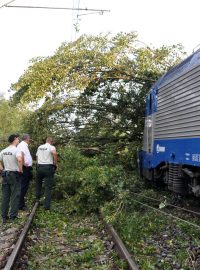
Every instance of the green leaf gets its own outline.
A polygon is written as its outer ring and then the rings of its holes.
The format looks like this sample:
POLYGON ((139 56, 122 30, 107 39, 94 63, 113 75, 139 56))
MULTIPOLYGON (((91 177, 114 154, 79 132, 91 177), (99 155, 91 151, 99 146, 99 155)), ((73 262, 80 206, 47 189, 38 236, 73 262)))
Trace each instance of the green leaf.
POLYGON ((159 209, 162 209, 166 207, 166 206, 162 201, 159 205, 159 209))

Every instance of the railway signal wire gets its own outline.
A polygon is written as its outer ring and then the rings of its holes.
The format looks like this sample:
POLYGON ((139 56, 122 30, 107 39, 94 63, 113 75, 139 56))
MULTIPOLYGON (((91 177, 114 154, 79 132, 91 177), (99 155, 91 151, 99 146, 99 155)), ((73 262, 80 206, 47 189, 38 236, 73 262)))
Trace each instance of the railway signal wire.
MULTIPOLYGON (((186 212, 199 216, 200 216, 200 212, 193 211, 188 209, 177 206, 169 203, 165 203, 165 206, 168 206, 173 207, 186 212)), ((133 194, 137 196, 142 197, 149 199, 153 201, 159 202, 160 204, 160 201, 154 198, 149 197, 144 195, 132 192, 130 193, 133 194)))
POLYGON ((167 213, 163 211, 148 205, 139 201, 135 199, 133 199, 131 200, 146 207, 151 209, 156 212, 166 215, 174 219, 183 222, 181 223, 185 223, 198 229, 199 230, 200 230, 200 226, 198 225, 183 219, 173 215, 169 213, 167 213))

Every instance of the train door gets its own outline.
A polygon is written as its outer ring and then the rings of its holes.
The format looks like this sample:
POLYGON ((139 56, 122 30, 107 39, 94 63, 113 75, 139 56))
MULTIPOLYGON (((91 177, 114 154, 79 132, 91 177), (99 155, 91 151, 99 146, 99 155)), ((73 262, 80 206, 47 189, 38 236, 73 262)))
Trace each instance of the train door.
POLYGON ((151 165, 153 146, 153 117, 152 113, 153 111, 153 107, 152 92, 147 95, 146 100, 145 119, 144 135, 143 136, 143 150, 141 154, 140 152, 140 163, 141 169, 140 167, 141 174, 143 177, 149 180, 152 180, 153 175, 152 174, 151 165))
POLYGON ((147 105, 148 113, 146 121, 147 135, 147 151, 148 153, 152 153, 153 143, 153 97, 152 93, 149 93, 148 98, 148 103, 147 105))

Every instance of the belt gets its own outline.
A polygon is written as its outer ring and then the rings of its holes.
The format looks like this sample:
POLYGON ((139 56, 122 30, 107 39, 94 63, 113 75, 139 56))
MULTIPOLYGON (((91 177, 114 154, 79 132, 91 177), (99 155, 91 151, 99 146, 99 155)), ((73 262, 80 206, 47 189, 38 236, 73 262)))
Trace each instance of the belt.
POLYGON ((52 164, 38 164, 37 166, 39 167, 52 166, 54 165, 52 164))

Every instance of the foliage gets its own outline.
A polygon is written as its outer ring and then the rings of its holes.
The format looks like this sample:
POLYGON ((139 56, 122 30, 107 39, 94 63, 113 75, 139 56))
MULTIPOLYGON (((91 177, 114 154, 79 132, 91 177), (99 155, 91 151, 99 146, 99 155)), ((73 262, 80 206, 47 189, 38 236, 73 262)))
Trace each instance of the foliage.
MULTIPOLYGON (((12 104, 22 103, 24 107, 32 106, 33 110, 26 118, 22 126, 30 133, 37 143, 40 143, 45 136, 50 134, 55 136, 60 160, 58 169, 55 176, 55 185, 54 194, 59 198, 65 198, 68 205, 68 210, 72 212, 81 210, 92 211, 104 205, 104 211, 122 235, 126 243, 137 256, 143 269, 153 269, 157 267, 163 269, 171 269, 169 262, 164 260, 157 262, 155 255, 157 251, 152 235, 157 235, 161 238, 166 226, 170 226, 170 222, 163 219, 158 215, 147 211, 136 203, 128 192, 134 188, 138 188, 142 184, 138 180, 135 172, 138 146, 140 147, 143 129, 145 101, 146 94, 158 78, 181 60, 184 54, 182 46, 178 45, 158 48, 151 48, 138 41, 137 33, 120 33, 116 35, 83 36, 74 42, 63 43, 52 57, 40 57, 33 59, 29 68, 12 87, 15 92, 12 99, 12 104), (132 242, 136 239, 136 244, 132 242)), ((176 245, 180 241, 172 242, 170 238, 167 244, 174 254, 176 245)), ((42 252, 49 253, 54 251, 51 246, 42 246, 42 252)), ((177 260, 182 256, 185 261, 188 255, 184 252, 171 259, 177 260)), ((42 225, 46 227, 46 216, 44 216, 45 224, 42 225)), ((184 236, 181 230, 180 236, 184 236)))
MULTIPOLYGON (((146 189, 136 192, 141 196, 135 196, 134 193, 127 193, 123 196, 105 204, 101 211, 108 222, 112 223, 130 252, 133 254, 133 258, 139 267, 139 269, 149 270, 150 269, 181 269, 186 270, 191 269, 192 265, 196 265, 194 261, 196 256, 191 257, 192 251, 199 247, 199 232, 198 228, 193 227, 180 221, 173 219, 158 212, 148 208, 149 200, 143 197, 147 195, 157 198, 159 197, 158 193, 153 190, 144 190, 146 189), (147 206, 143 206, 145 202, 147 206)), ((170 209, 170 214, 177 216, 176 209, 170 209)))
POLYGON ((116 155, 119 151, 124 153, 124 163, 132 154, 132 145, 139 145, 143 129, 144 105, 146 93, 157 79, 161 75, 178 62, 183 56, 182 46, 178 45, 169 47, 163 46, 159 49, 151 48, 138 41, 136 32, 130 33, 120 33, 116 35, 82 36, 74 42, 64 43, 60 46, 53 56, 33 59, 29 68, 12 87, 15 93, 12 99, 15 104, 19 102, 25 105, 32 105, 35 109, 25 123, 26 128, 38 142, 47 134, 54 134, 60 143, 66 143, 72 141, 82 148, 97 147, 100 151, 104 151, 109 147, 115 149, 113 154, 116 155))
MULTIPOLYGON (((102 234, 103 227, 97 216, 92 214, 87 216, 82 215, 80 216, 69 214, 70 210, 65 200, 58 203, 53 203, 51 212, 46 212, 41 208, 37 211, 37 215, 34 219, 34 223, 32 227, 32 232, 29 236, 29 242, 30 244, 27 249, 28 254, 28 267, 33 270, 36 269, 80 269, 90 269, 101 270, 112 269, 114 265, 113 260, 115 263, 120 263, 120 259, 116 257, 116 253, 112 250, 107 248, 107 243, 108 241, 107 236, 102 234)), ((128 269, 122 267, 119 269, 128 269)))
POLYGON ((56 175, 55 193, 58 197, 63 196, 68 199, 70 198, 72 205, 73 209, 78 210, 84 210, 89 211, 97 209, 101 205, 117 196, 122 192, 126 185, 126 175, 124 169, 119 165, 109 166, 101 163, 101 160, 98 158, 93 158, 85 157, 78 151, 74 148, 70 147, 59 150, 59 154, 60 160, 59 165, 59 169, 56 175))
POLYGON ((115 36, 108 35, 92 36, 88 36, 84 35, 74 42, 67 43, 63 43, 57 51, 52 57, 38 58, 32 60, 32 64, 26 72, 21 77, 17 83, 13 85, 13 89, 17 91, 14 100, 25 102, 34 102, 44 97, 46 100, 51 99, 57 96, 61 93, 70 92, 76 90, 81 90, 92 91, 91 85, 95 91, 100 86, 102 87, 101 83, 119 81, 126 82, 137 82, 141 84, 151 84, 164 72, 171 66, 175 64, 177 60, 177 49, 180 50, 182 46, 161 47, 161 49, 152 49, 148 47, 144 47, 139 46, 136 33, 120 33, 115 36))
POLYGON ((6 145, 7 145, 7 138, 10 134, 15 133, 21 133, 23 128, 23 120, 25 116, 25 112, 20 108, 16 106, 11 105, 10 102, 3 99, 1 99, 0 102, 0 146, 3 147, 6 145))

